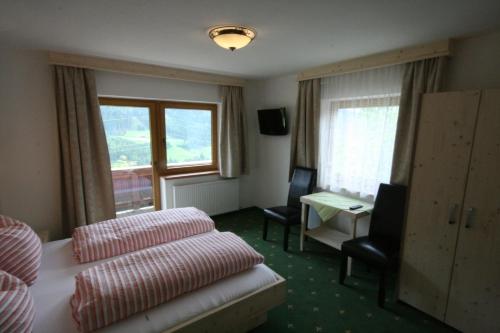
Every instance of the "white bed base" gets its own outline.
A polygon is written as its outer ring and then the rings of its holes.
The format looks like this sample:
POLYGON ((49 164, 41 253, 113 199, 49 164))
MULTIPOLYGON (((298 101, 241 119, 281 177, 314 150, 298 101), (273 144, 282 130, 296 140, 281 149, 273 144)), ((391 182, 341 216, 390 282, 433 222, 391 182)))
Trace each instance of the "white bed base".
POLYGON ((277 274, 277 281, 258 290, 208 311, 175 326, 170 328, 162 333, 171 333, 175 332, 182 333, 220 333, 224 332, 231 333, 247 332, 256 327, 264 323, 267 319, 267 311, 285 302, 286 300, 286 280, 277 274))

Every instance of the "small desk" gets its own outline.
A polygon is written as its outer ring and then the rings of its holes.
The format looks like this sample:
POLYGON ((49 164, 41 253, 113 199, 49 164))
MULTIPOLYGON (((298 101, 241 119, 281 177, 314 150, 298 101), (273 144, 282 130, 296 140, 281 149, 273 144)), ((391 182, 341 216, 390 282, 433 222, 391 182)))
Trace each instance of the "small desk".
MULTIPOLYGON (((307 236, 334 248, 341 251, 341 246, 344 241, 356 238, 357 220, 362 217, 369 215, 374 206, 370 203, 329 192, 320 192, 300 197, 302 205, 300 245, 300 251, 303 251, 304 237, 307 236), (326 222, 341 212, 345 213, 351 217, 352 225, 352 233, 348 234, 324 225, 309 230, 307 229, 308 221, 308 206, 312 206, 319 213, 322 222, 326 222), (358 205, 363 205, 363 207, 356 210, 349 210, 349 206, 358 205)), ((349 257, 347 273, 351 274, 352 259, 349 257)))

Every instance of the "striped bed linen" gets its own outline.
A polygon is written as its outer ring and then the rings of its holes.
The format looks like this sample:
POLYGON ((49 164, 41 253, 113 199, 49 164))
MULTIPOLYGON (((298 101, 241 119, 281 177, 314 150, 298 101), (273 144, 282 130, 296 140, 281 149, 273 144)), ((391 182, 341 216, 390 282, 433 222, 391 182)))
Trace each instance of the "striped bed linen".
POLYGON ((76 290, 71 299, 72 314, 80 332, 90 332, 131 316, 136 313, 149 309, 176 297, 210 284, 229 276, 246 270, 264 261, 263 257, 238 236, 229 232, 222 232, 203 235, 166 244, 136 252, 90 268, 76 275, 76 290))
POLYGON ((35 314, 33 299, 28 286, 20 279, 0 269, 0 332, 9 332, 28 333, 32 331, 35 314))
POLYGON ((25 282, 29 286, 33 284, 37 278, 41 262, 42 248, 40 239, 34 231, 26 224, 8 216, 0 215, 0 269, 13 275, 25 282))
POLYGON ((72 234, 74 256, 79 263, 84 263, 104 259, 131 252, 214 230, 214 222, 205 212, 193 207, 170 209, 113 219, 86 226, 76 228, 72 234))

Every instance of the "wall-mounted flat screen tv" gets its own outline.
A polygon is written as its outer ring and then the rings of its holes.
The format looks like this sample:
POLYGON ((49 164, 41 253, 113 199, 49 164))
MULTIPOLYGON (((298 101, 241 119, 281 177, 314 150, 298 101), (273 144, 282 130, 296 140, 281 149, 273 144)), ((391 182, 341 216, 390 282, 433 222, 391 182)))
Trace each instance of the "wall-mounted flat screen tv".
POLYGON ((270 109, 258 110, 258 114, 260 133, 266 135, 286 135, 288 132, 288 128, 285 108, 278 108, 274 109, 270 109))

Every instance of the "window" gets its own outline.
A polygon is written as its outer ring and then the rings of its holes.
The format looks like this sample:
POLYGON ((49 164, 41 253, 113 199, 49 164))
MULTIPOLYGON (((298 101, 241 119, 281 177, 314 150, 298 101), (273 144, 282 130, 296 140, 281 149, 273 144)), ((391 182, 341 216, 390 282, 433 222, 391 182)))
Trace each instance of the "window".
POLYGON ((320 143, 320 151, 325 155, 333 158, 321 159, 322 174, 328 176, 329 189, 334 191, 365 198, 370 200, 376 193, 381 182, 389 182, 392 163, 392 159, 399 107, 397 98, 393 98, 391 103, 382 106, 383 101, 367 103, 362 100, 334 103, 329 118, 332 126, 324 126, 321 137, 328 138, 320 143))
POLYGON ((373 201, 380 183, 386 183, 390 181, 393 153, 399 108, 399 98, 401 86, 403 67, 399 65, 375 70, 322 79, 322 89, 320 119, 320 134, 318 164, 318 185, 322 188, 351 196, 373 201))
POLYGON ((104 126, 110 159, 115 200, 116 212, 125 213, 143 212, 154 208, 152 153, 151 117, 154 105, 145 101, 128 100, 101 98, 100 103, 101 114, 104 126))
POLYGON ((177 175, 188 173, 218 171, 217 132, 217 104, 211 104, 111 98, 101 97, 99 101, 109 151, 115 198, 115 205, 118 213, 127 214, 151 210, 155 207, 159 210, 159 177, 166 175, 177 175))
POLYGON ((217 147, 217 108, 215 104, 190 103, 182 102, 163 102, 160 106, 162 145, 160 157, 162 166, 163 173, 168 175, 173 174, 208 171, 214 171, 218 170, 217 147))

